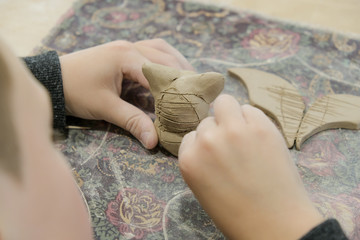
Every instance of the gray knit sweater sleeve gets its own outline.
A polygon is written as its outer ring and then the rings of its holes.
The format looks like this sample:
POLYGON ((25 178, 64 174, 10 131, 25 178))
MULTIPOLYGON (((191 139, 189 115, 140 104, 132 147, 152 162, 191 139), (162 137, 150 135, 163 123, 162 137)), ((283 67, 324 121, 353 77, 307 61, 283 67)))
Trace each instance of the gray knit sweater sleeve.
POLYGON ((344 233, 342 229, 337 220, 333 219, 328 219, 321 224, 317 226, 310 231, 304 236, 299 240, 346 240, 348 239, 344 233))
POLYGON ((25 63, 36 79, 38 79, 45 87, 48 91, 51 97, 53 113, 53 128, 61 132, 65 132, 66 121, 65 108, 65 104, 60 63, 58 55, 55 51, 50 51, 43 54, 35 56, 23 58, 25 63))

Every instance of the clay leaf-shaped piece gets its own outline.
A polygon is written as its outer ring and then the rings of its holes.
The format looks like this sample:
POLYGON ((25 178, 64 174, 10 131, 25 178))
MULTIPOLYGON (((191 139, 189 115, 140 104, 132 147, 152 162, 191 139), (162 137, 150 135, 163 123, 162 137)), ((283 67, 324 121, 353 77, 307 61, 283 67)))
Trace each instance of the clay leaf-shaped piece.
POLYGON ((185 134, 196 129, 201 120, 208 116, 209 106, 212 101, 218 96, 223 89, 224 85, 224 78, 222 74, 213 72, 209 72, 201 74, 189 71, 184 71, 153 63, 145 63, 142 68, 143 73, 149 82, 151 92, 155 100, 155 110, 156 118, 154 123, 158 134, 160 144, 173 155, 177 156, 179 147, 182 139, 185 134))
POLYGON ((298 92, 294 86, 285 80, 273 74, 254 69, 244 68, 228 68, 229 73, 239 78, 244 83, 248 90, 250 104, 262 110, 277 122, 284 137, 287 143, 287 147, 291 148, 294 144, 298 129, 305 109, 305 105, 300 94, 298 92))
POLYGON ((307 139, 311 136, 321 131, 334 128, 359 129, 360 127, 360 97, 351 95, 341 94, 330 94, 317 99, 311 106, 306 113, 300 126, 297 137, 296 142, 296 148, 300 151, 301 144, 307 139))

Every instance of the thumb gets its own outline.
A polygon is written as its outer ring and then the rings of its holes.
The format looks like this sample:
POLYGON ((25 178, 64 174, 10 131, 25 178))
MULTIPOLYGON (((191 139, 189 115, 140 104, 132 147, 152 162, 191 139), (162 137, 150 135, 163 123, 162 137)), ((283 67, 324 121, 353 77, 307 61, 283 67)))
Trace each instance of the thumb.
POLYGON ((145 148, 150 149, 154 148, 158 142, 158 138, 156 130, 151 118, 142 111, 136 107, 126 102, 120 98, 116 96, 117 97, 112 97, 111 101, 104 110, 103 117, 104 120, 114 124, 128 131, 142 143, 145 148))

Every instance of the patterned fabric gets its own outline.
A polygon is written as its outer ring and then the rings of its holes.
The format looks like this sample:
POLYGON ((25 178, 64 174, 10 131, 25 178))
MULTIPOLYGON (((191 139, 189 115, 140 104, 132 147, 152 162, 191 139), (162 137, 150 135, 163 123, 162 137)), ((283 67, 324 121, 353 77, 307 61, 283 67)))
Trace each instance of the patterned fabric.
MULTIPOLYGON (((299 91, 308 106, 321 96, 331 93, 343 93, 360 95, 360 41, 343 35, 277 21, 246 12, 178 0, 79 0, 34 52, 39 53, 45 50, 57 50, 60 55, 118 39, 134 41, 152 38, 163 38, 182 52, 199 72, 214 71, 222 73, 227 77, 224 92, 235 96, 240 103, 248 103, 247 90, 241 82, 227 74, 227 67, 249 67, 274 73, 292 83, 299 91)), ((177 159, 158 147, 151 151, 144 149, 136 139, 120 128, 104 122, 72 119, 70 123, 91 128, 80 130, 71 130, 67 139, 56 145, 67 157, 89 208, 96 238, 102 239, 225 239, 198 203, 182 179, 178 166, 177 159)), ((300 152, 292 148, 291 153, 312 199, 324 216, 337 218, 350 239, 360 239, 360 131, 335 129, 322 132, 306 140, 300 152)), ((149 92, 137 84, 125 81, 122 97, 142 109, 154 118, 154 102, 149 92)))

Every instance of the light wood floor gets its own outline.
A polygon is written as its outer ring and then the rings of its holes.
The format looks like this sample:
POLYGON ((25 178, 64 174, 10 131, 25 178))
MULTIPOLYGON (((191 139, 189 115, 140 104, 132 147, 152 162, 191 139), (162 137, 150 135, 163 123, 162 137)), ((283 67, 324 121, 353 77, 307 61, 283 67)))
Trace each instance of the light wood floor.
MULTIPOLYGON (((197 0, 207 3, 214 3, 222 5, 228 5, 253 11, 270 16, 282 19, 300 22, 346 33, 353 33, 360 34, 360 0, 271 0, 197 0)), ((27 54, 34 48, 56 23, 60 17, 72 4, 75 0, 0 0, 0 34, 12 47, 16 54, 23 56, 27 54)))

